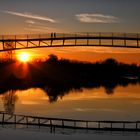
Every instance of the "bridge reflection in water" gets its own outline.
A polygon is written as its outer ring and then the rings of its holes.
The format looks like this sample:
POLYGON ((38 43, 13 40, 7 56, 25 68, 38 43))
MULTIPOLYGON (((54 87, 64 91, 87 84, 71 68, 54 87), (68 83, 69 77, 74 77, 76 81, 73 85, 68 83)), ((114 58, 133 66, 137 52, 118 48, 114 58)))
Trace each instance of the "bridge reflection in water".
POLYGON ((140 48, 140 34, 130 33, 66 33, 49 33, 47 34, 39 34, 19 35, 1 35, 0 38, 0 51, 14 50, 21 49, 37 48, 50 47, 57 47, 76 46, 95 46, 120 47, 139 48, 140 48))
POLYGON ((98 121, 80 120, 67 119, 55 118, 39 117, 33 116, 29 116, 12 114, 8 114, 4 112, 0 112, 0 124, 3 125, 9 125, 14 124, 15 126, 18 125, 26 125, 28 128, 28 126, 49 127, 51 131, 51 132, 55 132, 55 129, 58 128, 75 129, 93 130, 110 131, 126 131, 135 132, 140 131, 140 121, 98 121))

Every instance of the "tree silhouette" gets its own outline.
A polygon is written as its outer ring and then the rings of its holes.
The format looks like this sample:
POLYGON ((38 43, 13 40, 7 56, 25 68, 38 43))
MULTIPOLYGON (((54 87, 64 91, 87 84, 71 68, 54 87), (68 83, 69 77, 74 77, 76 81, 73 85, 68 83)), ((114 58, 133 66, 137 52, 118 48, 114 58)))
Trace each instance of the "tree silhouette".
POLYGON ((11 90, 9 91, 5 94, 4 94, 2 98, 4 105, 5 112, 9 114, 13 114, 15 110, 15 104, 18 99, 17 95, 15 93, 17 92, 15 90, 11 90))
POLYGON ((5 42, 4 45, 4 49, 8 51, 5 52, 5 56, 6 60, 11 61, 13 60, 13 56, 15 55, 15 51, 11 49, 15 48, 15 42, 9 41, 7 42, 5 42))
POLYGON ((48 62, 57 62, 58 61, 58 57, 56 55, 52 54, 48 55, 49 57, 47 61, 48 62))
MULTIPOLYGON (((78 90, 82 88, 95 88, 104 87, 107 94, 113 94, 113 92, 116 86, 126 86, 130 83, 133 84, 140 83, 140 66, 133 65, 120 63, 113 59, 109 59, 101 62, 95 63, 89 63, 66 60, 67 59, 62 59, 58 60, 58 56, 51 54, 48 60, 44 62, 39 61, 36 65, 38 68, 35 67, 31 64, 28 65, 28 71, 30 75, 31 76, 25 76, 21 78, 15 74, 15 69, 20 70, 22 67, 17 67, 15 68, 15 63, 13 62, 4 63, 0 63, 0 76, 1 74, 0 83, 0 94, 2 94, 8 91, 12 92, 11 89, 17 90, 20 89, 27 89, 33 87, 38 87, 43 89, 49 97, 50 101, 50 102, 54 102, 61 97, 62 97, 69 93, 69 91, 74 90, 78 90)), ((14 97, 14 93, 13 95, 7 94, 7 95, 4 99, 5 103, 5 107, 8 112, 12 112, 14 111, 10 111, 10 107, 8 107, 9 103, 13 105, 14 100, 16 103, 16 98, 14 97)), ((23 74, 18 74, 21 75, 23 74)))

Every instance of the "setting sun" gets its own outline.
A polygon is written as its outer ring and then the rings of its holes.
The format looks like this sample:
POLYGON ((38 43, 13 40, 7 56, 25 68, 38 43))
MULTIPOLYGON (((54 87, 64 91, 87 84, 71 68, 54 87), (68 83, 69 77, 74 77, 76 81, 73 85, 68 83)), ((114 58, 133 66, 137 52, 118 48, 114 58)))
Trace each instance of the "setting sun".
POLYGON ((18 59, 22 62, 28 62, 30 58, 30 55, 29 54, 24 52, 25 53, 22 53, 18 55, 18 59))

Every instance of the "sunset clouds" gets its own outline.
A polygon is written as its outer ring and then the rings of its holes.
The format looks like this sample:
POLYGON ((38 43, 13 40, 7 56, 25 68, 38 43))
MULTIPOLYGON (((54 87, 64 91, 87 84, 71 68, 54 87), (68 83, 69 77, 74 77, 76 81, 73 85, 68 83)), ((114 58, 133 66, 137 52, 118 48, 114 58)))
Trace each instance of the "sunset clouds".
POLYGON ((69 0, 71 1, 63 0, 25 0, 21 1, 17 0, 0 0, 0 19, 1 17, 0 28, 1 34, 5 34, 24 33, 28 33, 28 30, 24 30, 25 28, 29 28, 29 30, 33 30, 27 25, 35 26, 34 30, 41 30, 42 33, 44 28, 49 32, 48 28, 55 29, 60 29, 64 32, 126 32, 139 33, 140 29, 139 24, 140 26, 140 0, 83 0, 69 0), (37 24, 44 27, 39 28, 36 29, 37 24))
MULTIPOLYGON (((111 15, 107 15, 98 13, 80 13, 82 14, 77 14, 75 15, 78 21, 79 20, 80 22, 87 23, 115 23, 119 21, 119 18, 111 15)), ((54 19, 47 16, 43 16, 34 14, 27 12, 22 12, 24 13, 20 12, 8 11, 3 11, 3 13, 7 13, 8 14, 17 16, 26 18, 31 19, 37 20, 46 21, 53 23, 59 22, 54 19)), ((32 20, 27 20, 30 21, 32 20)))
POLYGON ((36 15, 31 13, 25 12, 23 13, 19 12, 7 11, 3 11, 3 13, 7 13, 8 14, 17 16, 26 18, 30 19, 34 19, 38 20, 47 21, 52 23, 56 23, 57 21, 49 17, 45 16, 36 15))
POLYGON ((78 19, 80 22, 87 23, 114 23, 118 22, 119 18, 118 20, 118 17, 113 16, 109 15, 99 14, 92 13, 94 14, 85 13, 81 14, 76 14, 77 21, 78 19))

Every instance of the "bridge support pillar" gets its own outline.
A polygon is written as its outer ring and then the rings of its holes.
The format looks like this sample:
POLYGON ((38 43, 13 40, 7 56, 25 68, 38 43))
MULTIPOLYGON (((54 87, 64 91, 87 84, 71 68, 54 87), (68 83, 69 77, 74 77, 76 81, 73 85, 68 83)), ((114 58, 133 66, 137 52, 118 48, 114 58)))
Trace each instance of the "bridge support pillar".
POLYGON ((87 47, 89 44, 89 39, 87 39, 87 47))
POLYGON ((87 47, 89 44, 89 37, 88 39, 89 35, 87 32, 87 47))
POLYGON ((99 39, 99 46, 101 46, 101 39, 99 39))
POLYGON ((99 33, 99 46, 101 46, 101 33, 99 33))
POLYGON ((88 122, 86 122, 86 127, 88 130, 88 122))
POLYGON ((4 119, 5 121, 4 117, 5 119, 5 114, 3 112, 2 119, 2 124, 4 124, 4 119))
POLYGON ((40 118, 38 118, 38 125, 40 129, 40 118))
POLYGON ((100 122, 98 122, 98 129, 100 129, 100 122))
POLYGON ((77 43, 77 34, 75 34, 75 47, 77 43))
POLYGON ((14 122, 16 125, 16 115, 14 115, 14 122))
POLYGON ((17 43, 16 38, 16 34, 15 37, 15 49, 16 47, 16 41, 17 43))
POLYGON ((4 36, 2 36, 2 47, 4 51, 4 36))
POLYGON ((136 131, 138 128, 138 123, 136 121, 136 131))
POLYGON ((64 120, 62 120, 62 127, 64 127, 64 120))
POLYGON ((114 44, 113 33, 112 34, 112 46, 114 46, 114 44))
POLYGON ((76 121, 74 121, 74 127, 76 127, 76 121))
POLYGON ((112 121, 110 125, 110 126, 112 130, 112 121))
POLYGON ((26 117, 26 124, 28 128, 28 117, 26 117))
POLYGON ((124 44, 125 48, 127 44, 126 41, 126 34, 124 34, 124 44))
POLYGON ((137 34, 137 47, 139 47, 139 34, 137 34))
POLYGON ((123 122, 123 129, 125 129, 125 122, 123 122))
POLYGON ((40 48, 41 41, 39 39, 39 44, 38 44, 40 48))
POLYGON ((139 47, 139 40, 137 40, 137 47, 139 47))
POLYGON ((53 39, 51 39, 51 47, 53 43, 53 39))
POLYGON ((77 39, 75 37, 75 47, 77 43, 77 39))
POLYGON ((5 49, 4 44, 4 39, 2 42, 2 46, 3 50, 5 49))
POLYGON ((65 43, 65 39, 63 39, 63 45, 62 43, 63 47, 65 43))
POLYGON ((126 39, 124 39, 124 45, 126 48, 126 39))
POLYGON ((28 38, 28 34, 27 36, 27 48, 29 44, 28 38))

